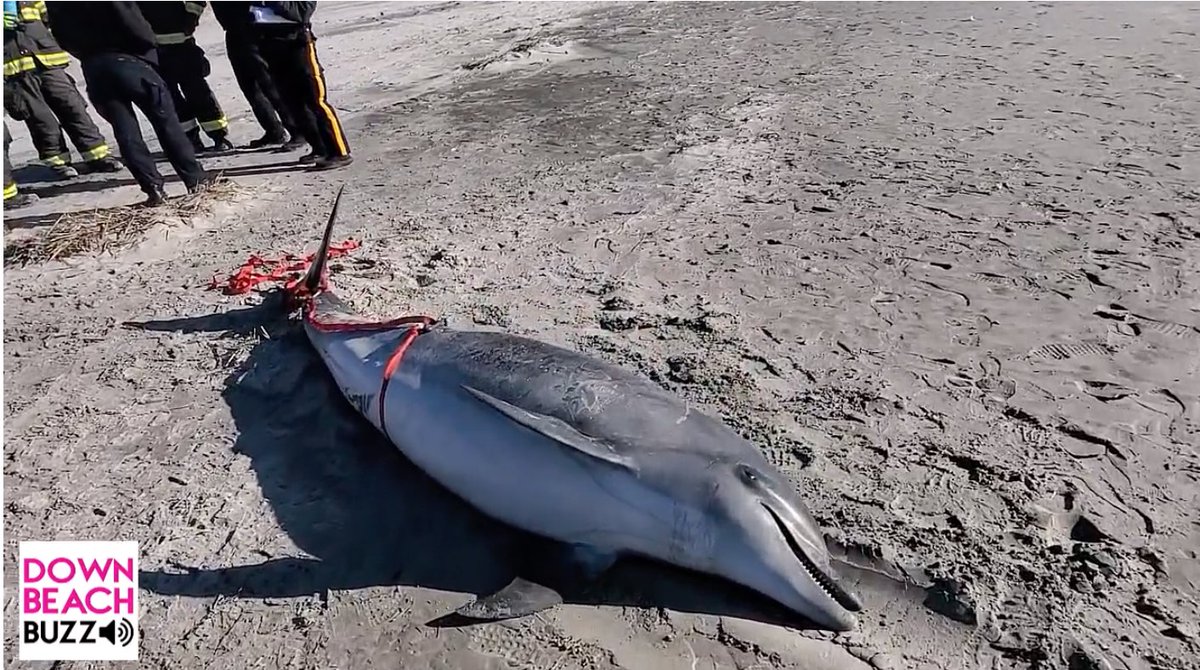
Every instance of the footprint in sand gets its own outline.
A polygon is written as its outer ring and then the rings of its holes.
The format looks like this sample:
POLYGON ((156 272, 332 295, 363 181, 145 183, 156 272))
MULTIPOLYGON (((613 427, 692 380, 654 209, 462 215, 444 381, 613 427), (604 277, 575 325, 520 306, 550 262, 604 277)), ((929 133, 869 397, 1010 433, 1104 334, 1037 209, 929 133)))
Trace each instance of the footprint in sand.
POLYGON ((1034 348, 1026 354, 1030 358, 1048 360, 1063 360, 1091 356, 1107 356, 1113 353, 1112 348, 1105 344, 1089 343, 1047 343, 1034 348))

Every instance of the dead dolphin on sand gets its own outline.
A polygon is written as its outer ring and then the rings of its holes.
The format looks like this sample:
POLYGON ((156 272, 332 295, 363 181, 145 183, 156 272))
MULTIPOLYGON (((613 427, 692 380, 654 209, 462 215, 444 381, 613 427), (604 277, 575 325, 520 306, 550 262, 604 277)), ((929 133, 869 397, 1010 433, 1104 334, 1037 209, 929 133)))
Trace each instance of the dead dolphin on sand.
MULTIPOLYGON (((595 577, 622 555, 636 554, 728 579, 769 597, 822 626, 840 631, 855 628, 859 601, 835 581, 821 531, 792 486, 749 441, 647 379, 580 353, 510 334, 453 330, 422 316, 373 323, 355 315, 325 284, 326 261, 341 195, 339 190, 321 244, 302 282, 292 288, 303 303, 305 331, 347 399, 410 460, 440 484, 490 517, 569 547, 582 576, 595 577)), ((501 619, 528 615, 561 602, 561 595, 544 585, 517 578, 502 590, 461 607, 457 613, 474 619, 501 619)))

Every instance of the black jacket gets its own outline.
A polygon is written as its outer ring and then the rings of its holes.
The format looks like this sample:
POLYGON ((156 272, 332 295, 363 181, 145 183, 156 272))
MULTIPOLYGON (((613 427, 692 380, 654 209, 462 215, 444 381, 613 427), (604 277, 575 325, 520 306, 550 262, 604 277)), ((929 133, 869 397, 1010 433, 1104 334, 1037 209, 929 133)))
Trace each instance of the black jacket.
POLYGON ((192 36, 197 28, 205 3, 199 2, 157 2, 137 2, 138 7, 158 38, 160 44, 181 42, 183 36, 192 36), (174 36, 174 39, 162 39, 174 36))
POLYGON ((211 1, 211 7, 215 18, 226 32, 240 36, 247 34, 252 27, 249 1, 228 1, 211 1))
POLYGON ((136 2, 72 2, 57 0, 47 2, 50 29, 61 47, 81 60, 104 53, 117 53, 141 57, 156 63, 156 40, 152 29, 139 10, 136 2))
POLYGON ((268 1, 250 2, 250 4, 268 7, 282 17, 307 26, 311 22, 311 18, 316 8, 316 2, 268 1))
POLYGON ((266 23, 258 24, 251 22, 252 33, 256 39, 268 42, 277 41, 292 41, 304 38, 311 30, 311 18, 316 8, 316 2, 289 2, 255 1, 248 5, 267 7, 280 17, 295 22, 290 24, 276 23, 266 23))

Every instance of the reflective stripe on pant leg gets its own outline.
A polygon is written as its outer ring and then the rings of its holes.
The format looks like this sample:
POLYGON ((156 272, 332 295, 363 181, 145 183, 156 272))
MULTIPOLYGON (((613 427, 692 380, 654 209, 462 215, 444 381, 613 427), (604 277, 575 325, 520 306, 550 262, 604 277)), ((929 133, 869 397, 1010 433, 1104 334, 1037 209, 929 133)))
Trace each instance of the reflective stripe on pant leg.
POLYGON ((330 126, 339 155, 349 155, 349 150, 341 126, 334 112, 325 99, 327 91, 319 63, 316 56, 315 42, 310 35, 306 39, 307 57, 317 89, 317 101, 320 109, 330 126))
POLYGON ((6 78, 36 68, 36 62, 32 56, 23 56, 4 62, 3 74, 6 78))
POLYGON ((41 162, 50 167, 60 167, 68 165, 70 162, 70 153, 65 153, 63 154, 40 158, 41 162))
POLYGON ((223 130, 227 128, 229 124, 227 119, 224 115, 214 120, 200 122, 199 127, 207 133, 223 130))
POLYGON ((179 125, 183 128, 184 132, 190 132, 199 128, 198 122, 194 118, 186 121, 180 121, 179 125))
POLYGON ((17 183, 13 182, 4 186, 4 191, 3 196, 5 200, 15 197, 18 193, 18 188, 17 183))
POLYGON ((110 156, 110 149, 107 144, 101 144, 97 146, 82 152, 82 156, 85 161, 94 161, 110 156))

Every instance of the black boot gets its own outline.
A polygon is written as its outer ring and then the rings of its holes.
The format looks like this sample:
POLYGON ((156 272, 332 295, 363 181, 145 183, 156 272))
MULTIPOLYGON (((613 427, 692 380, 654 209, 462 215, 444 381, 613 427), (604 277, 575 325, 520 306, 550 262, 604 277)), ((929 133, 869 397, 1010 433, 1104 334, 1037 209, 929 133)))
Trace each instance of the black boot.
POLYGON ((213 154, 218 153, 230 152, 235 150, 234 146, 228 139, 227 133, 223 132, 217 132, 209 135, 214 142, 213 146, 205 150, 205 153, 209 153, 213 154))
POLYGON ((141 207, 157 207, 166 203, 167 195, 161 184, 153 187, 147 192, 147 199, 138 205, 141 207))
POLYGON ((253 149, 257 149, 272 146, 284 145, 290 139, 285 135, 276 135, 268 133, 261 137, 248 143, 246 148, 253 149))
POLYGON ((210 172, 207 172, 199 181, 192 185, 188 186, 188 194, 195 194, 207 189, 217 181, 217 176, 210 172))
POLYGON ((329 170, 344 167, 350 165, 353 161, 352 155, 348 154, 347 155, 331 157, 323 157, 319 158, 311 169, 316 170, 329 170))
POLYGON ((29 206, 38 201, 39 197, 35 194, 31 193, 18 193, 17 195, 4 199, 4 209, 15 209, 29 206))
POLYGON ((117 172, 123 169, 122 163, 112 156, 108 156, 88 162, 89 172, 97 173, 102 172, 117 172))

